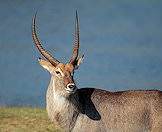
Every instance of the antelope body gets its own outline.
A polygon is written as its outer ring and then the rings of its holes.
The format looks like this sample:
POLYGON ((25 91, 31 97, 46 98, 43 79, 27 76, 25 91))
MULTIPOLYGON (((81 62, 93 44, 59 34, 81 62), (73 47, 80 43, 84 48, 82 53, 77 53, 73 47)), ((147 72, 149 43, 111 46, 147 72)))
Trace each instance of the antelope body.
POLYGON ((33 19, 32 34, 33 40, 36 46, 45 59, 38 59, 41 66, 50 72, 51 76, 51 80, 48 87, 46 97, 46 107, 48 115, 50 119, 54 124, 60 126, 64 131, 81 132, 162 132, 162 92, 157 90, 143 90, 129 91, 111 92, 95 88, 84 88, 78 89, 73 78, 74 72, 79 66, 83 59, 84 56, 78 57, 79 49, 79 31, 78 16, 76 11, 75 35, 74 36, 74 44, 72 56, 69 62, 65 64, 61 63, 56 59, 47 51, 43 48, 39 39, 36 32, 36 14, 33 19))

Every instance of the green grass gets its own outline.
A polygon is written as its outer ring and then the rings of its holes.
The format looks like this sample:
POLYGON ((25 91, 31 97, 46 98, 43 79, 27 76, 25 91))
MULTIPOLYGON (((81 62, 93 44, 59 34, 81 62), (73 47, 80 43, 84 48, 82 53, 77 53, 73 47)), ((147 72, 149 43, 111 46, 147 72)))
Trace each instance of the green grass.
POLYGON ((47 116, 46 110, 44 109, 37 108, 33 108, 15 107, 8 108, 4 107, 0 107, 0 132, 59 132, 59 129, 55 127, 54 126, 49 120, 47 116))

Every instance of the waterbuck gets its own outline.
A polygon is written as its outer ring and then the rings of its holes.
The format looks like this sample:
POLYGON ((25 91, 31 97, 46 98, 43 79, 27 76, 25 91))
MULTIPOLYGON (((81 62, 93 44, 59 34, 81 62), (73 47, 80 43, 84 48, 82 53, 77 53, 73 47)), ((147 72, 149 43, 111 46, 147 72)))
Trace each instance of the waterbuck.
POLYGON ((127 91, 111 92, 103 90, 96 88, 84 88, 78 89, 74 80, 74 71, 79 68, 79 66, 83 60, 83 56, 79 57, 79 25, 77 11, 76 13, 75 28, 74 39, 74 43, 72 55, 69 62, 65 64, 61 62, 52 56, 48 51, 44 49, 40 41, 36 32, 36 14, 33 18, 32 29, 32 35, 35 45, 44 58, 38 60, 41 66, 47 70, 51 75, 51 79, 47 90, 46 97, 46 107, 48 115, 51 121, 56 125, 57 125, 67 132, 131 132, 162 132, 162 92, 157 90, 133 90, 127 91))

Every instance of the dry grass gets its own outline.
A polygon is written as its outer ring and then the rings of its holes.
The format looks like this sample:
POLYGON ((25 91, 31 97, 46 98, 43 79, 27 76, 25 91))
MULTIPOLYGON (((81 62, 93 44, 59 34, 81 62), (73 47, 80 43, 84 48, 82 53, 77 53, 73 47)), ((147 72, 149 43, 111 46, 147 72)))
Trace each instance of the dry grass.
POLYGON ((48 119, 46 111, 44 109, 36 108, 32 108, 16 107, 10 108, 0 107, 0 132, 58 132, 59 130, 54 127, 54 126, 48 119))

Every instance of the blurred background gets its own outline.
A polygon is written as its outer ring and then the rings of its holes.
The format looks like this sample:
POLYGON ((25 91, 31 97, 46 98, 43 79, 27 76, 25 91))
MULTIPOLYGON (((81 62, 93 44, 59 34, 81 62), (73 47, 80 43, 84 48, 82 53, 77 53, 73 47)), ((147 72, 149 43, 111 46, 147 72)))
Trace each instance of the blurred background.
POLYGON ((77 9, 79 13, 80 23, 81 53, 85 54, 84 62, 76 72, 75 74, 75 78, 79 87, 97 87, 111 91, 134 89, 157 89, 162 90, 162 0, 156 0, 99 0, 47 0, 0 0, 0 106, 34 106, 45 107, 45 94, 50 78, 50 74, 46 71, 38 64, 37 60, 40 55, 34 46, 31 35, 31 28, 32 18, 35 12, 38 11, 37 17, 37 21, 39 36, 45 48, 49 50, 58 59, 63 62, 67 62, 71 55, 73 38, 72 34, 74 30, 75 9, 77 9))

